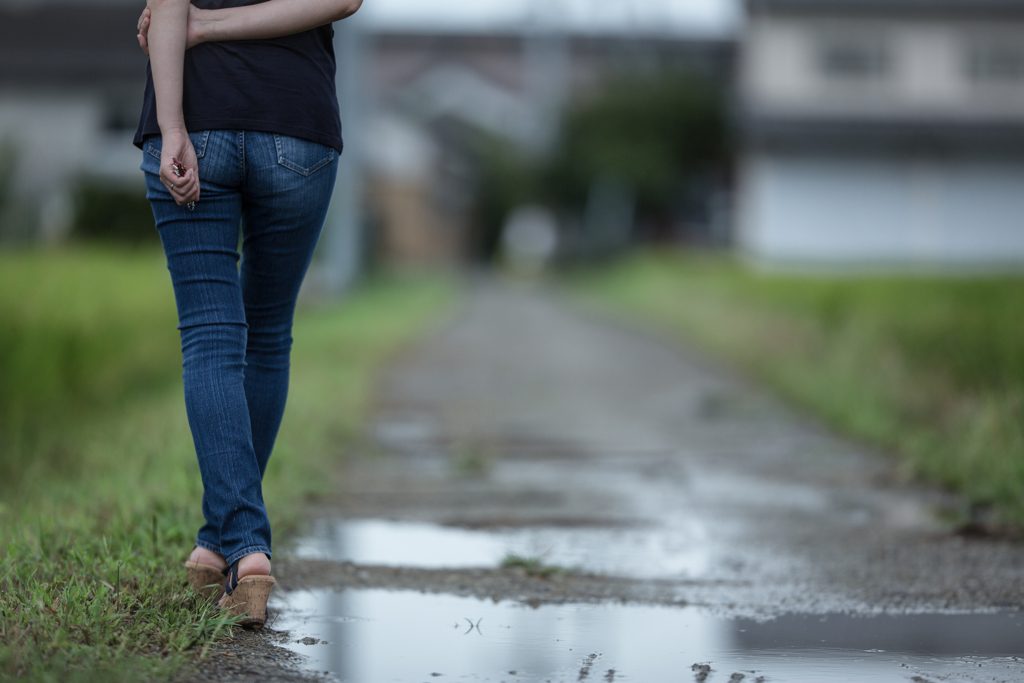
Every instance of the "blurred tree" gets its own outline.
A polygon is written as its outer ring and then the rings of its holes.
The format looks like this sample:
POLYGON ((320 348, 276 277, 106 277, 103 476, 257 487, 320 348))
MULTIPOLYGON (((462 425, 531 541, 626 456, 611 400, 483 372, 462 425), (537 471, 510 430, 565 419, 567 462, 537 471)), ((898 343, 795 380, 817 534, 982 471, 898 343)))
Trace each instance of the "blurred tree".
POLYGON ((694 75, 672 71, 648 75, 624 74, 612 80, 593 97, 574 103, 565 114, 558 141, 549 155, 535 160, 508 145, 489 140, 480 147, 481 183, 477 207, 478 241, 476 253, 487 261, 493 256, 504 220, 518 206, 528 202, 546 205, 564 216, 581 216, 594 188, 612 183, 636 199, 635 213, 638 223, 671 225, 692 198, 695 183, 706 190, 708 174, 724 177, 730 158, 729 129, 723 95, 713 84, 694 75))
POLYGON ((24 201, 20 201, 14 190, 14 182, 19 159, 18 151, 13 141, 9 139, 2 139, 0 143, 0 243, 23 242, 31 237, 34 220, 32 208, 24 201))
POLYGON ((15 176, 15 169, 17 162, 17 156, 15 148, 11 140, 5 140, 0 141, 0 214, 2 214, 11 200, 13 180, 15 176))
POLYGON ((495 138, 483 138, 475 151, 479 166, 480 183, 478 187, 475 214, 477 228, 471 237, 473 243, 469 245, 469 253, 481 261, 491 261, 497 253, 505 220, 516 207, 535 201, 539 192, 541 168, 534 162, 529 161, 515 149, 495 138))
POLYGON ((546 170, 545 199, 559 205, 578 206, 585 202, 592 184, 602 178, 612 178, 629 186, 635 194, 639 213, 671 211, 678 197, 680 183, 688 177, 712 167, 725 165, 728 149, 726 117, 721 96, 705 81, 687 74, 669 72, 646 77, 624 76, 612 81, 598 96, 571 107, 565 119, 560 142, 546 170))

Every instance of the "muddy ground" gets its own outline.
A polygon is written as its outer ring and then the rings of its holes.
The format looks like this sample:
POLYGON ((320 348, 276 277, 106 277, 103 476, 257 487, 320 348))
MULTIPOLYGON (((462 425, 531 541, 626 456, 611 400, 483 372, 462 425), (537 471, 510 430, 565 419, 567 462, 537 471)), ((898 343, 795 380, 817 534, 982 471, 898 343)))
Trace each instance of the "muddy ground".
MULTIPOLYGON (((761 619, 781 614, 902 614, 1020 609, 1024 584, 1024 546, 1015 540, 971 535, 943 520, 963 516, 963 501, 906 479, 892 458, 840 439, 737 375, 678 345, 581 314, 549 292, 490 284, 477 287, 461 310, 398 361, 381 383, 373 425, 365 441, 346 465, 336 497, 313 506, 309 536, 280 551, 274 565, 281 593, 312 588, 384 588, 517 601, 527 604, 618 602, 697 606, 715 615, 761 619), (453 529, 501 532, 511 539, 540 528, 547 547, 564 549, 564 562, 540 549, 531 567, 469 566, 442 567, 354 561, 330 544, 338 524, 360 519, 434 524, 453 529)), ((259 635, 244 634, 184 677, 216 681, 286 681, 315 679, 314 673, 298 671, 299 657, 280 645, 293 636, 270 628, 259 635)))

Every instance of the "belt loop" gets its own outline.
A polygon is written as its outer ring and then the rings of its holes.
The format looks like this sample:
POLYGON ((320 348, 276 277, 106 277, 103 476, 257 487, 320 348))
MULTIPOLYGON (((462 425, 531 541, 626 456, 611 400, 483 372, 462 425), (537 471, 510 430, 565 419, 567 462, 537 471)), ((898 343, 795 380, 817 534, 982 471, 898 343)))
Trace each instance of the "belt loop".
POLYGON ((245 143, 244 130, 239 130, 238 135, 239 168, 240 174, 240 184, 244 183, 246 175, 245 170, 246 161, 245 156, 245 143))

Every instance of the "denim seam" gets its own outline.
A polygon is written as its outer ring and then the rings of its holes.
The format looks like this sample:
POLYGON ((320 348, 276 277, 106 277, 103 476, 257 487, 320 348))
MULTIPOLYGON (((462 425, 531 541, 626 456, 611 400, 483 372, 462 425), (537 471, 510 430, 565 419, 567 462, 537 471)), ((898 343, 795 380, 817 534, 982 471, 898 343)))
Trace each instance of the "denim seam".
POLYGON ((240 130, 238 134, 238 147, 239 169, 239 183, 240 185, 244 184, 246 176, 245 169, 246 162, 245 155, 245 144, 244 131, 240 130))
POLYGON ((245 548, 234 553, 225 559, 229 566, 233 564, 240 559, 245 556, 262 552, 271 558, 271 551, 268 547, 261 545, 253 545, 245 548))
POLYGON ((278 164, 295 172, 305 177, 307 177, 334 160, 334 149, 330 149, 327 157, 311 167, 307 168, 301 166, 285 158, 280 134, 274 134, 275 145, 278 153, 278 164))
POLYGON ((240 327, 248 331, 248 322, 226 321, 204 321, 184 325, 179 322, 179 325, 175 328, 180 331, 192 329, 200 327, 227 326, 231 326, 240 327))
POLYGON ((202 131, 202 136, 200 144, 199 149, 196 150, 197 158, 204 158, 207 144, 210 134, 210 130, 202 131))
POLYGON ((197 538, 195 542, 195 545, 219 554, 221 554, 221 548, 212 544, 197 538))

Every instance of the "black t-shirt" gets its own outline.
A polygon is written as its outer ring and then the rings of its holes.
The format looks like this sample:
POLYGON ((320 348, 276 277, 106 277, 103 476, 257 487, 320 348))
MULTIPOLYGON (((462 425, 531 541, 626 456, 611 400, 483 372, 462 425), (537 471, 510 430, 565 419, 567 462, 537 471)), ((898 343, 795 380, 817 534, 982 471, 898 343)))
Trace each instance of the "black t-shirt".
MULTIPOLYGON (((333 27, 327 25, 282 38, 200 44, 185 52, 183 100, 184 121, 189 131, 216 129, 249 130, 276 133, 309 140, 342 150, 341 124, 335 86, 336 61, 333 46, 333 27)), ((141 119, 133 142, 140 148, 147 137, 160 134, 151 71, 147 65, 147 82, 141 119)), ((193 0, 193 4, 202 9, 217 9, 257 4, 266 0, 193 0)))

